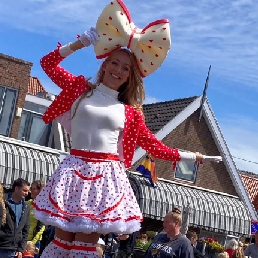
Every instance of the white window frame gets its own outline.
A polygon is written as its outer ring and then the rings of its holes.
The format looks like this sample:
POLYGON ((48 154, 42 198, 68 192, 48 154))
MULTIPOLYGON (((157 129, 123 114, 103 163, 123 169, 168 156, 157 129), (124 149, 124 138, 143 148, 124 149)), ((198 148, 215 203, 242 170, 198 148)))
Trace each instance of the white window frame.
MULTIPOLYGON (((55 141, 55 148, 57 148, 63 152, 65 153, 65 148, 63 138, 63 132, 61 124, 60 124, 57 122, 53 121, 52 127, 53 126, 55 127, 54 134, 56 140, 55 141)), ((34 95, 28 94, 27 93, 25 100, 27 102, 38 105, 44 107, 48 108, 52 103, 53 101, 53 99, 45 99, 34 95)))
POLYGON ((197 174, 199 166, 199 163, 190 161, 179 161, 177 164, 175 171, 174 176, 175 179, 184 181, 192 183, 195 183, 196 181, 197 174), (193 172, 193 176, 194 176, 192 180, 182 177, 181 177, 176 173, 178 173, 180 169, 181 171, 180 167, 180 164, 185 163, 189 163, 187 162, 192 163, 193 163, 194 169, 194 171, 190 170, 193 172))
MULTIPOLYGON (((28 116, 26 119, 25 124, 25 129, 23 132, 22 140, 21 138, 20 140, 28 142, 31 131, 31 127, 33 116, 42 117, 43 113, 36 112, 32 110, 23 108, 23 114, 26 112, 28 116)), ((40 106, 47 109, 50 105, 51 105, 52 101, 38 97, 33 95, 27 94, 25 98, 25 103, 30 103, 34 105, 40 106)))
POLYGON ((19 139, 23 141, 29 142, 29 138, 31 133, 31 127, 33 119, 33 117, 38 117, 42 118, 42 114, 40 113, 35 112, 30 110, 24 109, 22 114, 27 113, 27 117, 25 121, 25 128, 23 132, 22 139, 19 139))

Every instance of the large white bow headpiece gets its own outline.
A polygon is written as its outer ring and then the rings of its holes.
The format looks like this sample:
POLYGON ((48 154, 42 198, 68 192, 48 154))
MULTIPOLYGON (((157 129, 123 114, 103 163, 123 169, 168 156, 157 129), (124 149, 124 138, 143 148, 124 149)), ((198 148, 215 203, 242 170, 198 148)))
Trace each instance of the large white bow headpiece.
POLYGON ((154 72, 162 63, 166 57, 171 44, 169 20, 165 19, 155 21, 149 24, 143 29, 137 28, 132 21, 130 14, 124 3, 120 0, 114 0, 106 6, 97 21, 96 28, 98 34, 100 38, 95 45, 94 48, 96 56, 99 59, 107 57, 113 51, 122 47, 126 47, 130 49, 132 53, 134 53, 141 76, 144 77, 154 72))

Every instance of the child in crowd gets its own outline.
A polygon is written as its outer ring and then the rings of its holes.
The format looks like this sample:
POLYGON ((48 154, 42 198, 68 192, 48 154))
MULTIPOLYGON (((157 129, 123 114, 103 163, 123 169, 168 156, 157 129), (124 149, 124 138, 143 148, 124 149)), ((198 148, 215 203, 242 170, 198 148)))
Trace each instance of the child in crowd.
POLYGON ((226 252, 222 252, 224 253, 219 253, 217 257, 218 258, 229 258, 229 254, 226 252))
POLYGON ((32 241, 27 241, 27 243, 26 247, 25 252, 24 252, 22 257, 25 258, 34 258, 35 255, 39 253, 39 249, 36 246, 32 241))
POLYGON ((104 257, 105 242, 100 238, 99 239, 97 243, 96 249, 99 256, 100 257, 104 257))

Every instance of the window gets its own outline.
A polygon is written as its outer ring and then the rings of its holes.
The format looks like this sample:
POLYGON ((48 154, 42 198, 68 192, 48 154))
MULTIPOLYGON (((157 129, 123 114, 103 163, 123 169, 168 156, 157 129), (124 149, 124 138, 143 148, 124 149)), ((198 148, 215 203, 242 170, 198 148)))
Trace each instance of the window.
POLYGON ((175 173, 175 178, 178 179, 184 180, 192 182, 195 182, 196 178, 196 176, 198 169, 198 165, 199 163, 188 161, 181 161, 177 163, 177 165, 175 173))
POLYGON ((18 90, 9 88, 2 86, 0 86, 0 134, 5 136, 9 136, 11 130, 11 126, 15 108, 16 104, 17 95, 17 91, 18 90))
POLYGON ((42 119, 42 113, 44 113, 46 109, 47 108, 33 103, 26 102, 24 106, 20 127, 18 135, 18 139, 21 140, 36 144, 42 145, 44 146, 48 146, 48 142, 51 131, 51 124, 47 125, 46 125, 42 119))

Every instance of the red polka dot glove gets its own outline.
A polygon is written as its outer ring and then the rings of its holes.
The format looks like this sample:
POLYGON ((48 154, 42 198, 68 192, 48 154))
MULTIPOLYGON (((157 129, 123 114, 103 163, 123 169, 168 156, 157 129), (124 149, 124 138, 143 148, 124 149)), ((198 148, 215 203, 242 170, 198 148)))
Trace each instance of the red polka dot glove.
POLYGON ((222 161, 222 157, 220 156, 211 156, 203 155, 203 162, 211 161, 212 162, 217 162, 218 163, 222 161))
POLYGON ((89 31, 85 31, 79 38, 79 39, 84 46, 86 47, 92 44, 93 45, 97 44, 96 43, 99 39, 99 37, 95 28, 93 27, 91 27, 89 31))

